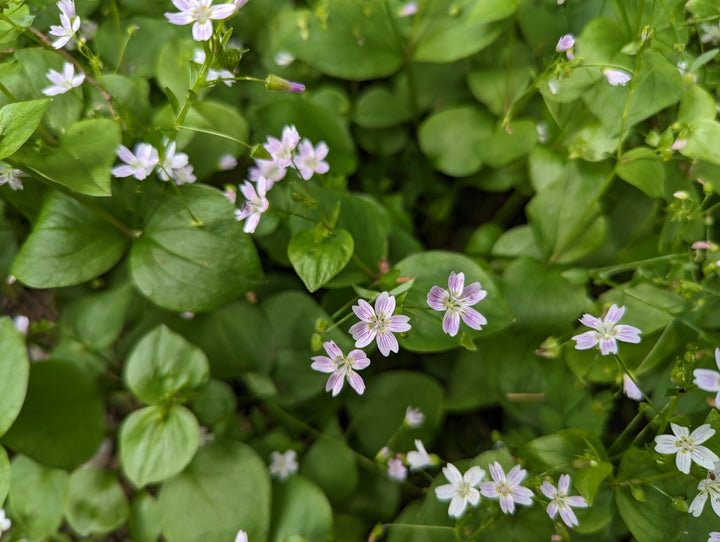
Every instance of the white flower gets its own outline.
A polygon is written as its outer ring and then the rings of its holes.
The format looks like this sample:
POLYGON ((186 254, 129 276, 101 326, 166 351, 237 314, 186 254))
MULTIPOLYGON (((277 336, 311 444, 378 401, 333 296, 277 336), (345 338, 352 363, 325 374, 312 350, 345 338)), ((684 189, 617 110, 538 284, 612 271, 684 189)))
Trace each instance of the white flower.
POLYGON ((27 335, 29 327, 30 322, 28 317, 24 315, 19 315, 13 318, 13 322, 16 329, 22 333, 23 335, 27 335))
POLYGON ((6 513, 5 513, 4 509, 0 509, 0 535, 4 532, 9 530, 11 527, 12 523, 10 519, 6 517, 6 513))
POLYGON ((333 396, 338 395, 343 386, 345 378, 354 390, 359 394, 363 394, 365 387, 363 379, 356 371, 364 369, 370 365, 370 361, 362 350, 357 349, 350 351, 346 357, 334 341, 328 341, 323 343, 324 348, 330 357, 322 356, 316 356, 311 358, 313 361, 311 369, 325 373, 332 373, 327 382, 325 390, 332 391, 333 396))
POLYGON ((419 408, 408 406, 405 413, 404 422, 406 425, 412 428, 418 428, 422 426, 425 420, 425 416, 419 408))
POLYGON ((295 126, 291 125, 283 128, 281 140, 273 137, 268 137, 265 147, 267 151, 271 154, 279 167, 287 168, 291 165, 293 153, 298 144, 300 136, 295 126))
MULTIPOLYGON (((209 68, 206 77, 206 82, 209 83, 220 80, 228 87, 232 86, 236 82, 233 80, 227 80, 235 77, 233 73, 226 69, 220 70, 209 68)), ((193 62, 203 65, 206 58, 205 52, 200 49, 195 49, 193 56, 193 62)))
POLYGON ((236 536, 235 541, 236 542, 248 542, 248 537, 247 533, 243 530, 239 530, 236 536))
MULTIPOLYGON (((698 386, 698 388, 704 391, 716 392, 715 401, 716 406, 720 407, 720 372, 714 370, 704 369, 695 369, 693 372, 694 379, 693 383, 698 386)), ((720 348, 715 348, 715 359, 719 370, 720 368, 720 348)))
POLYGON ((209 40, 213 32, 213 28, 211 20, 220 20, 228 18, 240 8, 232 3, 228 3, 212 6, 212 0, 172 0, 173 4, 180 12, 176 13, 167 12, 164 14, 171 24, 184 25, 193 23, 192 32, 194 41, 205 41, 209 40))
POLYGON ((237 159, 231 154, 225 152, 218 161, 218 168, 223 171, 231 170, 237 167, 238 163, 237 159))
POLYGON ((235 216, 236 220, 241 221, 247 218, 243 229, 247 233, 254 233, 262 214, 269 208, 269 201, 266 199, 267 187, 265 179, 260 178, 257 183, 257 192, 253 185, 247 181, 241 185, 239 187, 246 200, 241 208, 235 210, 235 216))
POLYGON ((573 34, 566 34, 561 37, 556 45, 556 52, 563 52, 567 51, 572 48, 575 44, 575 40, 573 34))
POLYGON ((290 449, 283 453, 274 450, 271 454, 271 463, 269 467, 270 474, 275 477, 282 480, 286 479, 291 475, 297 472, 298 468, 296 451, 290 449))
POLYGON ((323 159, 328 155, 329 149, 326 143, 321 141, 315 148, 308 139, 303 139, 298 145, 294 163, 297 167, 303 180, 309 180, 315 173, 322 174, 327 173, 329 166, 323 159))
POLYGON ((709 471, 706 479, 700 481, 697 488, 699 492, 693 500, 690 505, 688 512, 695 517, 699 517, 703 510, 708 497, 710 497, 712 507, 716 515, 720 516, 720 480, 716 479, 717 471, 709 471))
POLYGON ((709 537, 708 542, 720 542, 720 532, 714 531, 710 533, 709 532, 709 537))
POLYGON ((559 511, 561 518, 566 525, 571 528, 579 524, 572 507, 581 508, 585 508, 589 505, 582 496, 568 496, 568 492, 570 485, 570 476, 566 474, 562 474, 559 479, 557 488, 547 481, 544 481, 540 488, 541 492, 551 501, 547 506, 546 510, 550 518, 553 520, 559 511))
POLYGON ((53 96, 65 93, 72 89, 81 85, 85 79, 85 75, 81 73, 76 76, 74 73, 74 66, 68 62, 63 63, 63 74, 51 69, 46 73, 46 77, 53 83, 53 85, 42 90, 42 93, 48 96, 53 96))
POLYGON ((417 1, 411 0, 413 1, 408 1, 403 4, 398 12, 398 17, 406 17, 411 16, 416 14, 418 10, 418 5, 417 1))
POLYGON ((173 174, 173 179, 176 185, 190 184, 195 182, 197 179, 194 173, 194 169, 192 165, 187 165, 187 166, 177 169, 172 170, 173 174))
POLYGON ((120 145, 116 152, 117 156, 126 164, 114 167, 111 171, 115 177, 123 177, 134 176, 137 180, 142 180, 152 173, 159 161, 159 155, 157 150, 152 145, 145 143, 140 143, 135 148, 135 152, 130 151, 127 147, 120 145))
POLYGON ((678 469, 685 474, 689 474, 692 461, 709 470, 713 469, 715 464, 719 459, 716 454, 701 444, 713 436, 716 431, 708 424, 703 424, 690 433, 687 427, 681 426, 671 423, 671 428, 675 436, 661 435, 655 438, 656 442, 655 451, 664 454, 676 454, 676 464, 678 469))
POLYGON ((703 23, 699 24, 701 32, 700 35, 700 39, 702 43, 709 43, 716 44, 720 39, 720 25, 717 23, 703 23))
POLYGON ((602 355, 612 354, 617 354, 617 340, 632 343, 637 343, 641 342, 640 334, 641 330, 632 326, 624 325, 616 325, 623 315, 625 311, 625 307, 618 308, 614 303, 608 311, 603 320, 586 313, 578 320, 586 326, 593 328, 596 331, 590 331, 571 337, 577 343, 575 348, 579 350, 589 349, 599 344, 600 350, 602 355))
POLYGON ((388 465, 388 476, 392 479, 399 481, 404 481, 407 477, 407 468, 403 464, 402 459, 397 458, 389 460, 388 465))
MULTIPOLYGON (((157 167, 157 173, 159 178, 164 181, 167 181, 171 178, 175 180, 176 175, 175 170, 179 170, 188 166, 189 161, 188 154, 181 152, 176 152, 176 142, 172 141, 168 144, 166 140, 165 144, 167 145, 164 151, 163 159, 157 167)), ((192 166, 189 172, 192 173, 192 166)))
POLYGON ((418 470, 433 464, 433 461, 431 457, 427 452, 421 440, 417 439, 414 441, 417 451, 410 451, 406 453, 406 458, 411 470, 418 470))
POLYGON ((74 1, 72 0, 61 0, 56 4, 60 10, 60 25, 51 25, 49 34, 59 38, 51 44, 55 49, 59 49, 66 45, 79 29, 81 24, 80 18, 76 15, 74 1))
POLYGON ((287 51, 282 50, 277 52, 274 57, 274 61, 276 65, 283 67, 288 67, 293 61, 294 63, 295 58, 292 54, 287 51))
POLYGON ((453 337, 458 333, 461 316, 464 323, 475 330, 481 330, 483 325, 487 324, 486 317, 471 307, 486 297, 487 291, 483 290, 479 282, 474 282, 465 286, 464 272, 456 273, 452 271, 448 277, 448 290, 436 285, 431 288, 427 295, 427 304, 436 311, 445 311, 442 324, 444 332, 453 337))
POLYGON ((519 485, 528 473, 519 465, 515 465, 506 476, 502 467, 496 460, 489 468, 493 481, 491 482, 483 482, 480 487, 482 495, 489 498, 495 498, 499 499, 501 510, 506 514, 513 514, 515 510, 515 503, 526 505, 531 505, 533 494, 531 490, 519 485))
POLYGON ((643 401, 643 393, 633 380, 628 374, 623 374, 623 391, 627 397, 633 400, 638 401, 643 401))
POLYGON ((0 162, 0 186, 8 184, 12 190, 23 190, 23 185, 20 178, 28 175, 18 169, 13 168, 3 162, 0 162))
POLYGON ((267 183, 267 190, 271 189, 275 182, 282 180, 285 176, 287 171, 285 167, 280 166, 275 160, 255 160, 255 167, 250 167, 248 170, 249 179, 254 182, 257 182, 260 177, 265 178, 267 183))
POLYGON ((632 78, 632 76, 626 72, 622 70, 610 68, 602 68, 602 72, 605 77, 612 86, 625 86, 632 78))
POLYGON ((458 518, 462 516, 468 503, 473 506, 477 506, 480 500, 480 493, 476 487, 485 475, 485 471, 477 466, 473 466, 462 476, 460 472, 453 464, 449 463, 443 469, 443 473, 450 484, 441 485, 435 488, 436 496, 441 501, 451 500, 448 513, 452 517, 458 518))

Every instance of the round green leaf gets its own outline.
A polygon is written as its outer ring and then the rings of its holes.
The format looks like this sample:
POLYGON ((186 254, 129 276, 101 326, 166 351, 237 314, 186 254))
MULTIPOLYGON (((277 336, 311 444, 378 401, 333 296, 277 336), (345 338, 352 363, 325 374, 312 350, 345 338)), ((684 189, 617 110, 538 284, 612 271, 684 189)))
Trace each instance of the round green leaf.
POLYGON ((494 122, 491 116, 476 106, 463 106, 448 109, 432 114, 421 125, 418 132, 419 143, 424 154, 433 164, 435 168, 445 174, 457 177, 467 176, 479 170, 482 165, 482 159, 478 149, 482 142, 492 137, 494 126, 494 122))
POLYGON ((75 199, 59 192, 51 192, 47 197, 34 226, 33 231, 22 246, 12 268, 12 272, 20 281, 34 288, 52 288, 78 284, 94 278, 107 271, 117 263, 123 255, 129 240, 122 232, 98 214, 75 199))
POLYGON ((358 482, 358 470, 353 450, 343 442, 341 431, 336 421, 327 433, 320 436, 305 454, 301 466, 302 475, 315 482, 334 503, 343 501, 355 492, 358 482))
POLYGON ((197 312, 210 310, 230 301, 259 284, 263 278, 258 256, 251 238, 242 232, 242 225, 234 219, 232 203, 218 190, 204 185, 181 186, 181 195, 165 195, 163 201, 151 212, 142 236, 134 242, 130 254, 132 276, 139 290, 155 303, 168 310, 197 312))
POLYGON ((97 450, 105 435, 105 413, 103 397, 94 378, 74 363, 54 360, 36 362, 31 365, 26 399, 19 415, 12 426, 2 439, 7 446, 45 465, 62 468, 73 468, 88 460, 97 450))
POLYGON ((202 385, 209 377, 209 366, 206 356, 200 349, 186 341, 183 337, 173 332, 164 325, 160 325, 143 337, 137 344, 129 356, 125 369, 125 380, 130 390, 140 399, 148 404, 164 404, 175 400, 175 396, 188 392, 202 385))
POLYGON ((173 405, 168 409, 157 406, 150 406, 134 412, 125 419, 120 429, 119 439, 120 445, 120 457, 124 473, 138 487, 162 481, 180 472, 191 460, 199 444, 199 425, 193 414, 183 406, 173 405))
POLYGON ((160 491, 159 502, 163 535, 168 542, 206 542, 210 540, 233 540, 239 529, 246 530, 250 540, 266 540, 268 533, 270 514, 270 480, 265 464, 250 447, 238 442, 222 442, 216 441, 200 448, 191 464, 180 474, 164 483, 160 491))
POLYGON ((461 336, 467 336, 470 340, 505 327, 510 324, 512 317, 491 277, 469 258, 460 254, 437 251, 428 251, 412 255, 399 262, 396 266, 403 276, 415 277, 415 283, 406 296, 404 313, 410 316, 411 331, 398 339, 402 347, 417 352, 433 352, 447 350, 460 345, 461 336), (484 315, 489 323, 480 330, 474 330, 461 321, 459 334, 455 337, 451 337, 443 332, 442 325, 443 313, 431 310, 427 303, 427 295, 434 284, 447 290, 449 275, 452 271, 465 274, 465 285, 478 281, 487 292, 486 298, 472 308, 484 315))
POLYGON ((637 147, 625 153, 618 162, 616 169, 617 175, 625 181, 641 190, 648 196, 652 198, 664 197, 665 192, 665 183, 664 185, 665 173, 664 167, 659 157, 653 150, 645 147, 637 147))
POLYGON ((127 520, 129 513, 129 506, 122 487, 112 472, 88 468, 82 468, 75 471, 70 477, 70 485, 67 503, 66 516, 70 527, 83 537, 93 534, 102 535, 115 530, 127 520))
POLYGON ((720 137, 720 123, 714 120, 701 120, 693 123, 690 134, 684 147, 680 149, 680 153, 688 157, 703 160, 715 164, 720 164, 720 160, 715 143, 720 137))
POLYGON ((9 497, 9 504, 13 518, 22 528, 29 537, 35 539, 43 539, 55 533, 61 527, 67 497, 69 489, 69 475, 63 470, 50 468, 35 462, 29 458, 22 455, 16 455, 13 459, 11 464, 12 482, 9 497))
POLYGON ((41 99, 12 103, 0 108, 0 160, 12 155, 28 140, 39 124, 50 101, 49 97, 41 99))
POLYGON ((25 398, 28 384, 29 364, 25 342, 23 336, 15 327, 12 320, 8 317, 1 317, 0 322, 0 366, 0 435, 4 434, 12 424, 20 412, 25 398))
POLYGON ((354 247, 353 237, 346 230, 335 229, 326 236, 322 233, 318 234, 317 228, 309 228, 298 233, 293 236, 288 246, 288 256, 295 270, 310 292, 314 292, 335 276, 347 265, 353 253, 354 247))
POLYGON ((143 492, 139 492, 134 497, 131 503, 131 514, 129 524, 132 540, 136 542, 156 542, 161 534, 159 507, 157 500, 147 493, 143 492))
POLYGON ((301 540, 315 541, 327 539, 332 529, 332 509, 323 492, 311 482, 299 476, 293 476, 285 482, 274 486, 273 497, 273 530, 269 539, 273 542, 279 542, 290 540, 294 537, 302 537, 301 540))

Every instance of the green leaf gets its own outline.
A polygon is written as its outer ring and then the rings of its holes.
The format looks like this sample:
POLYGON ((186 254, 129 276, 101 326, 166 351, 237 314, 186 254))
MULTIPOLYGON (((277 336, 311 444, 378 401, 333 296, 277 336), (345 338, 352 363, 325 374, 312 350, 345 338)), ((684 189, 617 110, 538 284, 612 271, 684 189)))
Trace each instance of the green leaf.
POLYGON ((259 259, 251 238, 242 232, 242 225, 234 219, 232 203, 218 190, 204 185, 180 187, 181 195, 166 195, 161 203, 149 213, 143 235, 133 243, 130 258, 133 280, 140 291, 156 304, 169 310, 199 312, 213 309, 236 298, 259 284, 263 277, 259 259), (193 217, 202 222, 197 223, 193 217))
POLYGON ((692 124, 691 130, 685 146, 680 149, 680 153, 687 157, 706 161, 715 164, 720 165, 720 155, 718 155, 715 143, 720 137, 720 123, 714 120, 700 120, 692 124))
POLYGON ((69 487, 69 475, 63 470, 50 468, 35 462, 29 458, 22 455, 16 455, 11 462, 12 481, 9 502, 13 520, 19 524, 30 538, 37 539, 43 539, 57 532, 62 523, 69 487))
POLYGON ((705 120, 714 120, 717 113, 715 100, 708 92, 698 85, 691 85, 686 91, 681 100, 678 115, 677 122, 682 123, 692 123, 705 120))
POLYGON ((504 126, 500 124, 496 125, 492 135, 488 141, 481 142, 477 150, 482 160, 492 167, 497 168, 503 166, 520 157, 527 154, 537 141, 537 129, 535 121, 525 120, 516 120, 504 126))
POLYGON ((102 395, 93 377, 73 363, 56 360, 36 361, 31 365, 27 395, 21 411, 15 422, 1 440, 5 445, 45 465, 62 468, 73 468, 88 460, 97 450, 105 435, 105 412, 102 395))
POLYGON ((124 474, 139 488, 151 483, 161 482, 180 472, 190 462, 196 451, 199 443, 199 425, 193 414, 183 406, 173 405, 169 408, 157 406, 150 406, 134 412, 124 420, 119 432, 120 458, 124 474))
POLYGON ((273 529, 269 540, 273 542, 291 541, 295 539, 312 541, 327 539, 332 529, 332 509, 323 492, 311 482, 300 476, 293 476, 283 483, 275 485, 273 493, 273 529))
POLYGON ((72 473, 70 477, 69 492, 67 501, 66 516, 70 527, 80 535, 86 537, 91 534, 101 535, 109 533, 115 530, 127 520, 129 513, 129 506, 122 487, 112 472, 89 468, 81 468, 72 473))
POLYGON ((265 540, 268 535, 270 515, 270 480, 265 464, 249 446, 238 442, 223 442, 215 441, 200 448, 191 464, 179 475, 165 482, 160 489, 159 500, 163 536, 169 542, 206 542, 210 540, 233 540, 239 529, 245 530, 250 540, 265 540))
POLYGON ((298 233, 293 236, 288 246, 288 256, 295 270, 310 292, 314 292, 339 273, 348 263, 353 253, 354 247, 353 237, 344 229, 335 229, 326 236, 321 232, 321 239, 318 240, 317 228, 309 228, 298 233))
POLYGON ((0 447, 0 502, 3 502, 7 496, 11 485, 11 467, 7 452, 1 445, 0 447))
POLYGON ((367 0, 361 3, 354 0, 337 0, 325 5, 314 13, 308 10, 300 10, 282 14, 276 19, 274 31, 277 50, 287 50, 294 56, 324 73, 335 77, 356 81, 383 78, 399 70, 403 63, 403 47, 397 35, 385 4, 380 0, 367 0))
POLYGON ((503 328, 510 324, 512 317, 492 278, 471 259, 460 254, 438 251, 427 251, 413 255, 395 264, 402 276, 415 277, 415 283, 405 299, 409 307, 418 307, 419 310, 407 309, 403 312, 410 316, 410 324, 412 328, 406 335, 398 338, 402 348, 417 352, 433 352, 447 350, 459 346, 459 337, 451 337, 443 332, 442 325, 443 313, 430 310, 427 303, 427 294, 435 284, 447 290, 449 274, 453 271, 465 273, 465 285, 475 282, 480 282, 482 288, 488 292, 486 298, 473 307, 487 318, 488 324, 481 330, 471 329, 461 321, 460 332, 474 339, 503 328))
POLYGON ((52 288, 78 284, 94 278, 112 268, 123 255, 129 240, 123 233, 94 210, 77 200, 59 192, 51 192, 47 197, 36 221, 33 231, 22 246, 11 271, 22 282, 34 288, 52 288))
POLYGON ((647 195, 652 198, 664 197, 665 193, 664 181, 665 175, 664 167, 659 157, 653 150, 646 147, 636 147, 623 154, 617 164, 616 171, 617 175, 625 181, 641 190, 647 195))
POLYGON ((0 322, 0 366, 0 437, 11 427, 20 412, 24 402, 28 385, 29 365, 27 350, 23 336, 15 327, 13 321, 8 317, 1 317, 0 322))
POLYGON ((130 531, 132 540, 136 542, 156 542, 161 534, 159 506, 157 500, 147 493, 138 491, 135 495, 131 503, 131 514, 129 522, 130 531))
POLYGON ((27 141, 41 121, 45 111, 50 102, 49 98, 12 103, 0 108, 0 160, 12 155, 27 141))
POLYGON ((23 30, 32 24, 34 16, 30 14, 29 7, 24 3, 16 3, 11 10, 3 12, 7 19, 0 21, 0 44, 4 45, 11 44, 18 36, 22 34, 23 30))
POLYGON ((25 145, 12 158, 24 169, 39 177, 91 196, 111 196, 111 168, 116 159, 116 150, 121 142, 121 134, 117 122, 107 119, 87 119, 65 126, 59 138, 59 146, 55 148, 44 146, 38 149, 33 145, 25 145))
POLYGON ((448 109, 435 113, 424 120, 419 129, 418 136, 421 149, 426 156, 433 164, 435 168, 445 174, 457 177, 467 176, 479 170, 482 165, 482 156, 478 150, 482 143, 491 138, 494 130, 494 121, 486 112, 476 106, 462 106, 448 109))
POLYGON ((186 341, 183 337, 173 332, 164 325, 160 325, 143 337, 131 352, 126 365, 124 377, 130 390, 142 401, 150 405, 168 404, 202 385, 209 377, 209 368, 206 356, 200 349, 186 341))
POLYGON ((353 121, 358 125, 367 128, 387 128, 408 121, 412 116, 406 97, 393 93, 383 84, 373 84, 363 91, 359 96, 355 105, 353 121))
POLYGON ((319 437, 304 455, 301 466, 301 474, 316 483, 333 503, 338 503, 348 498, 356 489, 358 482, 358 470, 353 450, 342 440, 342 433, 338 423, 334 421, 324 434, 319 437))

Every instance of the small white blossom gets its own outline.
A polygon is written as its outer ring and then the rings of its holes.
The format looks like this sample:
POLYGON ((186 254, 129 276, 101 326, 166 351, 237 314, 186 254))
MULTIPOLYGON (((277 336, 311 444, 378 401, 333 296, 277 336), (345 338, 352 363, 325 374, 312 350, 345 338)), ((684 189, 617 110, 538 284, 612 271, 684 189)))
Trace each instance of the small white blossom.
POLYGON ((526 505, 531 505, 533 494, 531 490, 520 485, 528 472, 519 465, 515 465, 506 475, 501 465, 496 461, 488 467, 493 481, 483 482, 480 487, 482 495, 489 498, 498 499, 502 511, 506 514, 513 514, 515 510, 515 503, 526 505))
POLYGON ((408 406, 405 413, 404 422, 406 425, 412 428, 418 428, 422 426, 425 420, 425 416, 419 408, 408 406))
POLYGON ((176 152, 176 141, 166 142, 165 143, 166 147, 164 151, 164 155, 162 160, 157 167, 157 173, 159 178, 164 181, 170 180, 170 178, 175 179, 175 170, 179 170, 188 166, 189 161, 188 154, 181 152, 176 152))
POLYGON ((644 397, 642 392, 635 382, 628 374, 623 374, 623 391, 626 396, 631 399, 637 401, 642 401, 644 397))
POLYGON ((407 468, 403 465, 402 458, 397 457, 388 461, 388 476, 392 479, 399 481, 404 481, 407 477, 407 468))
POLYGON ((274 57, 275 64, 281 67, 285 67, 289 66, 293 61, 294 63, 295 58, 292 54, 287 51, 282 50, 277 52, 274 57))
MULTIPOLYGON (((704 391, 716 392, 715 403, 717 407, 720 407, 720 372, 714 370, 704 369, 695 369, 693 372, 694 379, 693 383, 698 386, 698 388, 704 391)), ((718 369, 720 369, 720 348, 715 348, 715 358, 718 369)))
POLYGON ((24 188, 20 177, 28 176, 23 171, 11 167, 5 163, 0 161, 0 186, 1 186, 7 183, 12 190, 22 190, 24 188))
POLYGON ((273 137, 268 137, 265 146, 266 150, 271 154, 279 167, 287 168, 291 165, 293 154, 299 142, 300 136, 295 126, 291 125, 283 128, 281 139, 279 140, 273 137))
POLYGON ((48 96, 53 96, 65 93, 82 84, 85 78, 84 74, 75 75, 74 70, 74 66, 68 62, 63 63, 63 72, 62 74, 50 68, 46 75, 47 79, 54 84, 43 89, 42 93, 48 96))
POLYGON ((13 322, 16 329, 22 333, 23 335, 27 335, 29 327, 30 321, 28 317, 24 315, 19 315, 13 318, 13 322))
POLYGON ((59 38, 51 44, 55 49, 59 49, 66 45, 79 29, 81 24, 81 20, 76 14, 75 9, 74 0, 61 0, 56 4, 60 10, 60 25, 51 25, 49 34, 59 38))
POLYGON ((225 152, 218 161, 218 168, 223 171, 231 170, 237 167, 238 163, 237 159, 231 154, 225 152))
POLYGON ((414 15, 418 12, 418 5, 417 1, 412 0, 404 3, 401 7, 398 13, 398 17, 406 17, 414 15))
POLYGON ((709 424, 703 424, 690 433, 687 427, 670 423, 674 435, 660 435, 655 438, 656 442, 655 451, 664 454, 676 454, 676 464, 678 469, 685 474, 689 474, 692 461, 709 470, 713 469, 719 459, 716 454, 701 444, 711 438, 716 433, 709 424))
POLYGON ((717 479, 718 471, 709 471, 706 479, 700 481, 697 488, 699 492, 689 506, 688 512, 695 517, 699 517, 703 510, 709 496, 711 505, 716 515, 720 516, 720 480, 717 479))
POLYGON ((324 160, 328 153, 329 149, 326 143, 321 141, 315 148, 309 140, 303 139, 297 147, 297 154, 295 157, 294 162, 301 176, 305 180, 309 180, 315 173, 322 174, 327 173, 329 169, 328 163, 324 160))
POLYGON ((708 542, 720 542, 720 532, 714 531, 709 533, 709 535, 708 542))
POLYGON ((6 517, 6 513, 5 513, 4 509, 0 509, 0 534, 1 536, 3 532, 8 531, 11 527, 12 523, 10 519, 6 517))
POLYGON ((298 468, 296 451, 290 449, 283 453, 274 450, 271 454, 271 463, 269 467, 270 474, 275 477, 282 480, 286 479, 291 475, 297 472, 298 468))
POLYGON ((269 202, 266 197, 267 187, 265 179, 260 178, 257 183, 257 190, 251 183, 247 181, 241 185, 239 187, 246 199, 241 208, 235 210, 235 216, 236 220, 241 221, 247 218, 243 229, 247 233, 254 233, 262 214, 269 208, 269 202))
POLYGON ((433 461, 431 457, 427 452, 421 440, 417 439, 414 441, 417 451, 410 451, 406 453, 406 458, 411 470, 418 470, 433 464, 433 461))
POLYGON ((409 323, 410 317, 403 315, 393 315, 396 305, 395 297, 386 292, 382 292, 376 299, 374 309, 365 299, 358 299, 358 305, 352 306, 352 310, 361 321, 351 326, 349 332, 355 341, 356 348, 363 348, 375 340, 382 355, 388 357, 390 352, 399 352, 399 344, 393 333, 407 332, 412 328, 409 323))
POLYGON ((235 541, 236 542, 248 542, 248 537, 247 533, 243 530, 239 530, 236 536, 235 541))
POLYGON ((632 76, 626 72, 622 70, 610 68, 602 68, 602 72, 605 77, 612 86, 625 86, 632 78, 632 76))
POLYGON ((236 4, 228 3, 212 6, 212 0, 172 0, 173 5, 181 12, 177 13, 166 12, 164 15, 170 23, 177 25, 184 25, 193 23, 192 32, 194 41, 205 41, 209 40, 213 32, 212 20, 222 20, 227 18, 236 12, 239 8, 236 4))
POLYGON ((270 190, 275 183, 283 179, 286 175, 287 169, 279 165, 277 161, 273 160, 255 160, 255 166, 248 169, 248 173, 249 179, 253 182, 257 182, 259 178, 265 178, 267 185, 267 190, 270 190))
POLYGON ((700 38, 701 42, 707 44, 707 43, 716 44, 720 41, 720 24, 716 23, 702 23, 699 25, 701 30, 700 34, 700 38))
POLYGON ((130 151, 127 147, 120 145, 116 152, 117 156, 125 163, 119 166, 114 167, 111 171, 115 177, 123 177, 134 176, 137 180, 142 180, 152 173, 159 161, 159 155, 157 150, 152 145, 145 143, 140 143, 135 148, 135 152, 130 151))
POLYGON ((465 277, 463 272, 456 274, 453 270, 448 277, 448 290, 436 285, 428 292, 426 301, 431 308, 437 311, 445 311, 442 324, 444 332, 453 337, 458 334, 461 317, 466 325, 476 330, 481 330, 483 325, 487 324, 486 318, 476 310, 471 307, 478 303, 486 297, 487 291, 483 290, 479 282, 474 282, 465 286, 465 277))
POLYGON ((613 303, 608 312, 602 320, 586 313, 579 320, 583 325, 593 328, 595 331, 590 331, 571 337, 577 343, 575 348, 579 350, 590 349, 598 344, 602 355, 617 354, 617 340, 632 343, 637 343, 641 342, 640 333, 642 331, 635 327, 627 325, 616 325, 625 312, 625 307, 619 307, 613 303))
POLYGON ((481 481, 485 475, 485 471, 477 466, 473 466, 462 476, 460 472, 453 464, 449 463, 443 469, 443 473, 450 484, 441 485, 435 488, 436 496, 439 500, 444 501, 451 500, 448 513, 452 517, 458 518, 462 516, 466 508, 468 503, 473 506, 477 506, 480 501, 480 493, 476 487, 481 481))
POLYGON ((566 525, 571 528, 579 524, 576 516, 572 508, 585 508, 589 505, 582 496, 568 496, 568 492, 570 485, 570 476, 566 474, 562 474, 559 479, 557 488, 547 481, 544 481, 540 488, 541 492, 551 501, 547 506, 546 510, 550 518, 553 520, 559 511, 561 518, 566 525))

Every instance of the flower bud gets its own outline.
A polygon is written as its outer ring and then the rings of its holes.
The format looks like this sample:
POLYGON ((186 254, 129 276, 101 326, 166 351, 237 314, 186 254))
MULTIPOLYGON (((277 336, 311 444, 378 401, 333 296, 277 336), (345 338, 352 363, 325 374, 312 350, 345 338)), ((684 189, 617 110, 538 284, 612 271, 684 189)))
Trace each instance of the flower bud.
POLYGON ((266 89, 270 91, 277 91, 286 92, 301 93, 305 91, 305 85, 287 80, 271 74, 266 78, 265 83, 266 89))

